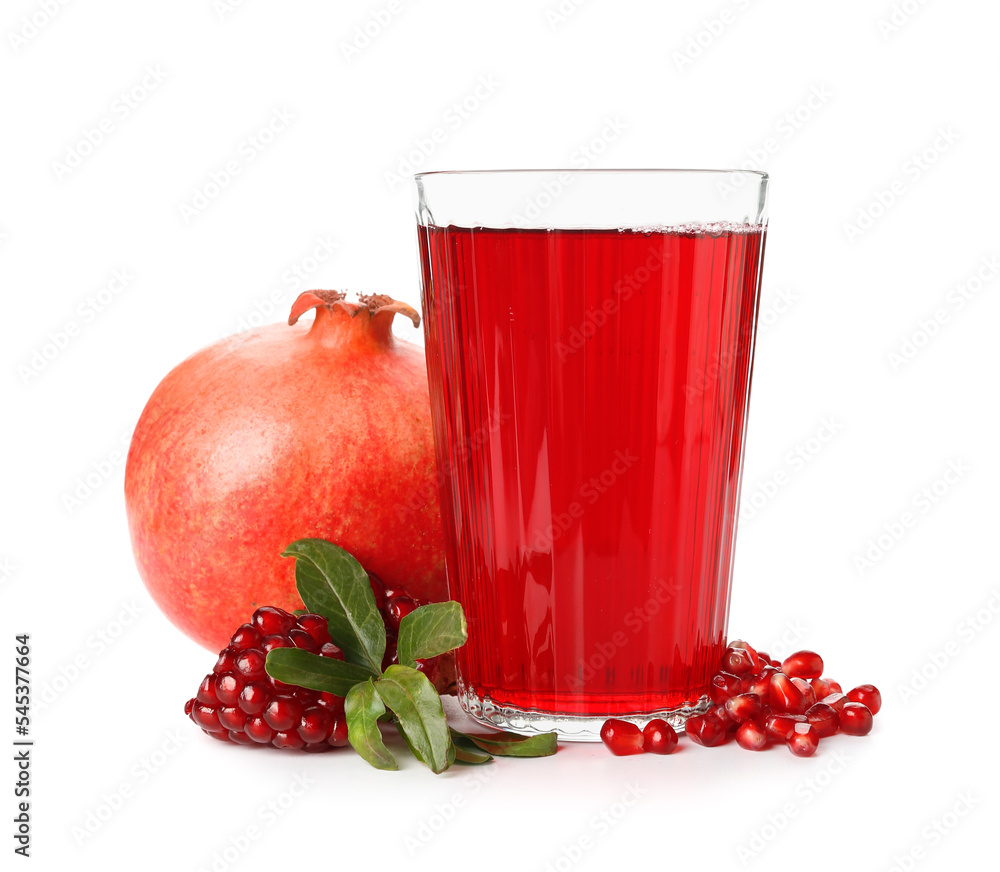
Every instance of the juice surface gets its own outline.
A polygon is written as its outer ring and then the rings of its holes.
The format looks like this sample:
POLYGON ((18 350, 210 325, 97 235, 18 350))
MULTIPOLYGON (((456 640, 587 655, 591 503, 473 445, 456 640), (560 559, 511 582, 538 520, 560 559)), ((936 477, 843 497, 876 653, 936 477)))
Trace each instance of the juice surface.
POLYGON ((451 596, 464 604, 470 637, 458 654, 462 691, 504 706, 581 715, 655 711, 699 700, 724 646, 763 237, 762 227, 716 225, 650 229, 566 230, 420 227, 427 353, 451 596))

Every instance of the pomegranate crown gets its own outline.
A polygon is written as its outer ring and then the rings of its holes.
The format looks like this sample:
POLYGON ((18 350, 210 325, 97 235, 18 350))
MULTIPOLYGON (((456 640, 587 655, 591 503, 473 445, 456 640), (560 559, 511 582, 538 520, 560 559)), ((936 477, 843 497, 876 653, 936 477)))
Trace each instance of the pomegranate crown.
POLYGON ((371 319, 385 312, 390 315, 401 314, 410 319, 415 327, 419 327, 421 318, 419 313, 408 304, 395 300, 386 294, 359 294, 357 302, 348 301, 346 292, 335 290, 312 290, 301 293, 293 304, 288 321, 289 325, 294 325, 303 314, 311 309, 325 309, 331 312, 338 308, 345 311, 352 319, 366 312, 371 319))

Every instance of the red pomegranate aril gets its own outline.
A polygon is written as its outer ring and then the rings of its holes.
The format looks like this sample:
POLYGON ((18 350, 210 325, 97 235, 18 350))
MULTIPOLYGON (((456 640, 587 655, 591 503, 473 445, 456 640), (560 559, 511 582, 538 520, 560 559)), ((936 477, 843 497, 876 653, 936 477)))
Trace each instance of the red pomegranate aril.
POLYGON ((387 643, 382 662, 382 667, 383 671, 389 667, 389 666, 398 664, 398 653, 397 646, 395 641, 387 641, 387 643))
POLYGON ((255 746, 258 744, 241 729, 239 730, 230 730, 228 734, 230 741, 240 745, 255 746))
POLYGON ((755 648, 745 641, 738 640, 729 643, 729 647, 745 650, 750 658, 753 665, 751 671, 755 674, 759 674, 760 669, 768 665, 767 661, 761 660, 759 653, 755 648))
POLYGON ((380 578, 372 572, 368 572, 369 581, 376 603, 376 608, 381 612, 386 602, 386 589, 384 584, 380 578))
POLYGON ((793 734, 796 723, 808 723, 806 716, 797 714, 772 714, 765 717, 764 725, 768 735, 777 740, 786 741, 793 734))
POLYGON ((741 692, 742 685, 742 681, 740 677, 726 672, 717 672, 710 680, 709 696, 713 703, 717 704, 721 704, 731 697, 741 692))
POLYGON ((235 663, 236 671, 246 679, 252 681, 260 680, 266 678, 265 663, 265 656, 263 652, 256 648, 241 651, 236 658, 235 663))
POLYGON ((817 700, 821 700, 826 696, 833 692, 828 681, 823 678, 815 678, 808 681, 813 690, 817 700))
POLYGON ((393 631, 398 632, 401 620, 412 612, 417 608, 417 604, 410 596, 398 595, 387 599, 383 612, 387 627, 393 631))
POLYGON ((331 642, 326 642, 320 648, 320 656, 327 657, 343 661, 345 659, 343 651, 341 649, 331 642))
POLYGON ((728 725, 725 720, 719 717, 715 709, 701 715, 696 715, 688 718, 685 724, 685 730, 690 739, 706 747, 712 747, 720 745, 726 741, 728 734, 728 725))
POLYGON ((816 731, 812 725, 807 723, 797 723, 793 729, 793 735, 787 740, 790 751, 797 756, 804 757, 812 756, 818 748, 819 738, 816 731))
POLYGON ((843 689, 841 685, 837 682, 831 679, 826 679, 831 693, 843 693, 843 689))
POLYGON ((225 706, 217 709, 217 717, 222 727, 229 731, 243 731, 245 726, 248 715, 236 706, 225 706))
POLYGON ((281 732, 286 731, 298 726, 302 713, 302 706, 297 698, 290 696, 279 696, 272 699, 263 712, 263 718, 270 727, 276 731, 281 732))
POLYGON ((207 706, 216 706, 219 702, 216 690, 216 684, 217 676, 213 674, 205 677, 199 687, 196 697, 197 702, 207 706))
POLYGON ((297 623, 297 627, 306 632, 311 636, 316 644, 317 649, 324 644, 331 642, 329 633, 327 620, 320 615, 309 613, 298 616, 297 623))
POLYGON ((790 677, 797 677, 805 679, 817 678, 822 675, 824 663, 821 657, 813 651, 803 650, 791 654, 782 661, 781 671, 790 677))
POLYGON ((792 682, 802 693, 804 700, 803 706, 807 709, 817 702, 816 694, 810 683, 806 679, 792 677, 792 682))
POLYGON ((644 749, 643 745, 644 739, 643 733, 637 725, 631 722, 618 719, 608 719, 603 724, 600 733, 601 740, 612 753, 618 756, 624 756, 642 753, 644 749))
POLYGON ((268 685, 258 682, 252 682, 245 685, 242 689, 237 703, 240 709, 250 715, 257 715, 261 714, 271 697, 271 689, 268 685))
POLYGON ((317 704, 329 709, 331 712, 343 714, 344 708, 344 699, 327 692, 322 692, 318 695, 317 704))
POLYGON ((783 712, 795 714, 803 714, 806 708, 805 701, 802 693, 787 675, 782 672, 776 672, 771 676, 769 692, 769 703, 774 712, 783 712))
POLYGON ((285 648, 294 647, 288 635, 279 635, 278 634, 265 636, 261 642, 260 649, 266 654, 275 649, 280 648, 285 648))
POLYGON ((743 677, 741 685, 741 693, 750 693, 759 697, 762 702, 769 702, 770 684, 770 676, 776 671, 768 667, 764 667, 770 672, 762 672, 760 675, 750 674, 743 677))
POLYGON ((813 705, 806 711, 806 718, 816 731, 819 738, 824 738, 835 734, 839 731, 840 721, 838 712, 828 704, 820 702, 813 705))
POLYGON ((868 735, 873 726, 873 717, 871 711, 861 702, 846 702, 839 713, 840 719, 840 731, 849 735, 858 736, 868 735))
POLYGON ((760 718, 763 710, 762 699, 755 693, 741 693, 727 700, 724 705, 729 718, 737 724, 741 724, 748 720, 760 718))
POLYGON ((251 648, 255 648, 259 646, 262 635, 259 630, 249 623, 240 626, 233 635, 228 646, 238 651, 242 651, 251 648))
POLYGON ((846 695, 840 692, 836 692, 828 695, 819 701, 819 702, 830 706, 840 713, 844 705, 849 701, 846 696, 846 695))
POLYGON ((771 661, 770 655, 767 652, 758 650, 757 653, 758 658, 762 666, 770 665, 771 661))
POLYGON ((262 744, 269 744, 272 740, 276 732, 266 722, 260 715, 249 717, 244 728, 245 733, 255 742, 262 744))
POLYGON ((671 725, 662 719, 651 719, 642 730, 642 746, 644 751, 663 755, 670 754, 676 747, 678 743, 678 735, 671 725))
POLYGON ((881 707, 881 695, 877 688, 871 684, 862 684, 847 692, 846 696, 849 701, 864 704, 870 711, 873 716, 877 714, 881 707))
POLYGON ((768 742, 768 736, 764 728, 757 721, 745 721, 737 728, 735 736, 737 743, 746 750, 757 751, 761 750, 767 746, 768 742))
POLYGON ((235 706, 238 700, 245 683, 244 679, 236 673, 228 672, 216 676, 215 690, 217 699, 222 706, 235 706))
POLYGON ((304 710, 298 727, 298 734, 306 744, 313 744, 325 742, 329 738, 332 728, 334 719, 332 714, 326 708, 317 705, 304 710))
POLYGON ((745 675, 750 673, 754 670, 755 664, 755 660, 745 648, 729 646, 723 656, 722 665, 724 670, 732 674, 739 676, 745 675))
POLYGON ((339 716, 335 716, 333 725, 330 737, 327 741, 331 747, 344 747, 349 743, 348 738, 348 728, 346 718, 342 714, 339 716))
POLYGON ((294 647, 313 653, 317 653, 320 647, 309 633, 302 629, 296 628, 288 633, 288 638, 294 647))
POLYGON ((271 744, 278 748, 283 749, 301 750, 304 747, 305 743, 296 731, 278 731, 272 740, 271 744))
POLYGON ((188 700, 185 704, 184 708, 184 712, 186 716, 191 716, 196 700, 192 698, 188 700))
POLYGON ((214 673, 218 674, 231 671, 235 668, 235 661, 238 651, 233 647, 227 647, 220 652, 218 659, 213 669, 214 673))
POLYGON ((197 725, 207 732, 219 732, 224 729, 219 720, 217 709, 215 707, 201 703, 196 703, 193 707, 191 714, 192 718, 197 725))
POLYGON ((295 616, 281 609, 271 606, 264 606, 256 610, 251 619, 251 623, 263 636, 278 635, 287 635, 297 622, 295 616))

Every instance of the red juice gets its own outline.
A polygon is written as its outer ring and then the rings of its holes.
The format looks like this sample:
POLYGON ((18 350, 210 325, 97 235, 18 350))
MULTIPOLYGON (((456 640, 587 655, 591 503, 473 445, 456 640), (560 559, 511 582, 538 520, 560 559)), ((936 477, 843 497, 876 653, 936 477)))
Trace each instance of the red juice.
POLYGON ((761 226, 720 224, 632 230, 566 230, 419 226, 426 339, 450 594, 464 605, 469 627, 468 643, 459 651, 460 697, 470 711, 501 726, 524 729, 538 712, 585 718, 659 712, 699 705, 724 647, 764 232, 761 226))

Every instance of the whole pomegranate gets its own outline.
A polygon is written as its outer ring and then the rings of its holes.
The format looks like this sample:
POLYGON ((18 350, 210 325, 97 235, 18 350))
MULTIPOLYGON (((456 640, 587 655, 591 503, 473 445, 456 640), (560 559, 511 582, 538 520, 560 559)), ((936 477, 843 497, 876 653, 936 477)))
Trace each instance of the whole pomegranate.
POLYGON ((340 291, 309 291, 293 303, 288 325, 276 324, 230 338, 199 351, 172 370, 153 392, 134 431, 126 465, 125 496, 131 540, 140 575, 158 606, 184 633, 216 652, 226 645, 232 630, 261 604, 290 610, 302 607, 294 584, 294 561, 279 556, 285 545, 304 537, 326 538, 351 552, 366 569, 424 601, 446 600, 443 541, 436 489, 428 388, 422 348, 393 338, 390 324, 398 312, 419 325, 420 315, 410 307, 381 295, 360 297, 360 303, 347 302, 340 291), (296 324, 301 314, 316 309, 312 326, 296 324))

